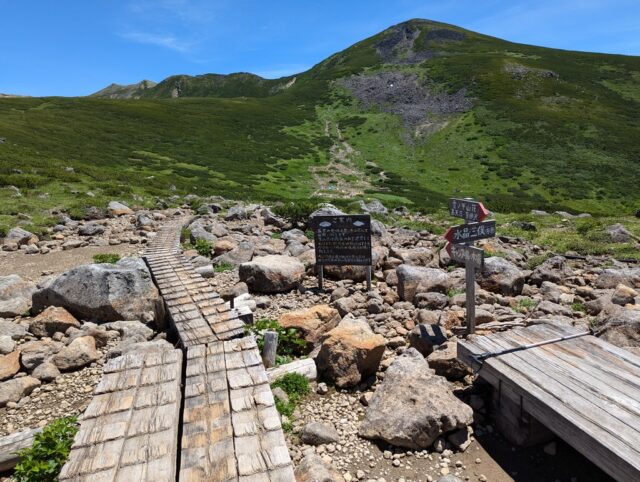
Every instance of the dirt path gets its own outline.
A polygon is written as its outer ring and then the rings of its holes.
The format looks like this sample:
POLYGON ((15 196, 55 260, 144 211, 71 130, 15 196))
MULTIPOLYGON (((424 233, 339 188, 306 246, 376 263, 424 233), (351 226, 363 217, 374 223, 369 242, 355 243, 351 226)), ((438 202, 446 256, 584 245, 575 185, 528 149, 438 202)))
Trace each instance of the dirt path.
POLYGON ((9 252, 0 252, 0 277, 12 274, 17 274, 26 279, 37 282, 45 272, 49 274, 61 273, 79 265, 93 263, 93 255, 103 253, 116 253, 122 257, 140 254, 144 249, 144 245, 121 244, 113 246, 90 246, 63 251, 56 251, 46 254, 27 255, 23 251, 9 252))

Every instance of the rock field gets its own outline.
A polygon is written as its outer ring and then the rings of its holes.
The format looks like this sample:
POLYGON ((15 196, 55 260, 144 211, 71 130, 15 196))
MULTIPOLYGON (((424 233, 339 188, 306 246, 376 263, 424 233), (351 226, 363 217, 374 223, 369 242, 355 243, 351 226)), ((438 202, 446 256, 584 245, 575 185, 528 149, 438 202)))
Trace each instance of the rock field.
MULTIPOLYGON (((513 476, 491 458, 477 439, 494 436, 487 391, 456 358, 456 338, 464 335, 464 270, 449 261, 441 236, 373 223, 374 284, 369 292, 363 284, 364 271, 357 267, 335 267, 326 270, 325 290, 317 290, 312 233, 281 219, 267 207, 212 200, 194 213, 185 235, 185 252, 199 271, 224 298, 249 307, 257 320, 267 318, 298 330, 318 368, 319 380, 312 383, 313 393, 301 402, 291 419, 287 437, 299 480, 412 480, 453 482, 457 480, 510 480, 513 476)), ((99 379, 105 360, 129 351, 168 348, 164 304, 142 259, 130 256, 112 264, 95 264, 42 270, 39 280, 20 272, 20 259, 41 258, 43 266, 58 253, 92 247, 109 254, 114 246, 146 244, 168 218, 193 212, 187 207, 137 212, 116 201, 108 206, 109 217, 76 222, 63 215, 43 239, 16 226, 1 243, 0 262, 9 261, 16 271, 0 277, 0 436, 44 425, 61 416, 82 413, 99 379)), ((479 333, 546 321, 582 327, 618 346, 640 355, 640 268, 608 259, 566 259, 519 239, 500 236, 482 243, 489 254, 483 271, 476 279, 476 312, 479 333)), ((572 470, 584 475, 590 466, 578 457, 572 470)), ((341 213, 329 205, 323 213, 341 213)))

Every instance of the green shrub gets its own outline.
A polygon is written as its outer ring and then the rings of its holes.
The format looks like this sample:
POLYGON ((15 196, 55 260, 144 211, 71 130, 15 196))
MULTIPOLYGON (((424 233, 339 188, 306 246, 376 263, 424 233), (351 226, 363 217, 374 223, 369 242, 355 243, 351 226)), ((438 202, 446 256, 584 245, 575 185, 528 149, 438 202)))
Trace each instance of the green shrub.
POLYGON ((584 304, 581 302, 574 302, 571 306, 572 310, 575 312, 580 312, 582 313, 586 312, 586 308, 584 304))
MULTIPOLYGON (((292 417, 296 407, 304 396, 310 392, 309 383, 306 377, 298 373, 289 373, 271 383, 272 388, 280 387, 287 395, 290 401, 286 402, 275 397, 276 408, 280 414, 290 418, 292 417)), ((290 431, 293 425, 291 421, 285 421, 282 425, 283 431, 290 431)))
POLYGON ((551 257, 551 253, 547 253, 545 254, 537 255, 530 257, 527 261, 527 267, 529 270, 533 270, 544 262, 551 257))
POLYGON ((9 230, 10 230, 8 226, 0 224, 0 237, 4 237, 8 234, 9 230))
POLYGON ((203 239, 197 239, 194 247, 196 251, 197 251, 199 255, 207 257, 210 257, 213 247, 211 243, 203 239))
POLYGON ((231 263, 226 262, 222 262, 214 266, 214 272, 219 273, 221 273, 234 270, 236 266, 231 263))
POLYGON ((45 427, 42 432, 36 435, 32 447, 24 449, 19 452, 19 462, 15 468, 14 477, 17 482, 52 482, 57 481, 58 475, 68 456, 74 437, 78 430, 76 417, 66 417, 57 420, 45 427))
POLYGON ((181 231, 181 242, 185 243, 190 243, 191 231, 191 230, 187 228, 183 228, 181 231))
POLYGON ((119 255, 115 253, 101 253, 93 256, 93 259, 95 263, 115 264, 121 259, 120 255, 119 255))
POLYGON ((311 200, 299 200, 295 202, 285 203, 281 205, 275 206, 273 210, 275 214, 287 220, 295 226, 304 225, 307 223, 310 216, 316 209, 318 202, 311 200))
POLYGON ((518 304, 515 308, 516 311, 522 313, 528 311, 533 308, 536 304, 534 300, 530 298, 523 298, 519 300, 518 304))
POLYGON ((261 353, 264 347, 264 331, 275 331, 278 335, 277 356, 279 354, 281 363, 284 362, 292 357, 305 355, 307 352, 307 344, 305 340, 301 338, 298 332, 295 328, 283 328, 276 320, 270 319, 260 319, 253 324, 246 327, 247 333, 255 336, 258 347, 261 353))

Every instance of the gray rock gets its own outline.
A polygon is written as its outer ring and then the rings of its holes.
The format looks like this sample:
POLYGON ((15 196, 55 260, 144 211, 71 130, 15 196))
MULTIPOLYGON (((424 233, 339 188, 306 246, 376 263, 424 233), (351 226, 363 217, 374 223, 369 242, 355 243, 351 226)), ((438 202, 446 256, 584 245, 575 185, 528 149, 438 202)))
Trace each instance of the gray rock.
POLYGON ((295 242, 302 244, 308 244, 309 240, 305 234, 302 230, 295 228, 297 229, 292 229, 281 233, 281 239, 285 241, 288 244, 295 242))
POLYGON ((104 322, 123 320, 139 320, 145 322, 155 321, 161 329, 164 322, 164 306, 144 261, 138 258, 124 258, 116 264, 97 264, 80 266, 64 273, 48 282, 33 295, 34 311, 38 312, 48 306, 63 306, 76 317, 104 322))
POLYGON ((321 457, 314 453, 307 453, 297 466, 294 473, 296 482, 344 482, 344 479, 340 473, 332 466, 324 462, 321 457))
POLYGON ((210 233, 217 237, 222 237, 227 236, 228 232, 226 228, 223 224, 219 223, 213 223, 210 227, 210 233))
POLYGON ((305 273, 305 269, 303 264, 295 258, 277 255, 269 255, 271 256, 258 257, 249 262, 241 264, 239 268, 239 276, 240 280, 246 282, 250 290, 254 292, 272 293, 288 291, 298 286, 304 277, 305 273))
POLYGON ((24 245, 28 245, 38 243, 39 239, 36 235, 20 227, 17 227, 10 230, 7 235, 4 239, 4 244, 15 244, 19 246, 24 245))
POLYGON ((409 334, 409 342, 410 346, 416 349, 425 357, 429 355, 433 352, 434 348, 446 342, 447 338, 442 327, 435 324, 424 324, 420 323, 414 327, 409 334))
POLYGON ((205 241, 212 244, 216 241, 216 237, 206 230, 201 224, 197 223, 193 223, 191 226, 190 237, 190 242, 194 245, 199 241, 205 241))
POLYGON ((230 208, 229 209, 224 219, 227 221, 240 220, 248 219, 251 214, 248 209, 241 205, 237 205, 230 208))
POLYGON ((640 347, 640 311, 620 308, 613 314, 606 317, 600 324, 596 334, 603 339, 619 347, 640 347))
POLYGON ((620 269, 605 269, 598 277, 595 284, 597 288, 606 289, 615 289, 619 284, 623 284, 632 288, 640 288, 640 268, 624 268, 620 269))
POLYGON ((457 358, 457 340, 451 340, 437 347, 427 358, 428 366, 434 369, 437 375, 443 376, 450 380, 458 380, 471 373, 468 367, 457 358))
POLYGON ((272 388, 272 392, 273 396, 277 398, 285 404, 289 404, 290 400, 286 392, 280 387, 274 387, 276 388, 272 388))
POLYGON ((485 260, 484 268, 480 282, 481 287, 489 291, 499 293, 506 296, 515 296, 521 294, 525 279, 525 275, 517 266, 503 258, 499 257, 492 257, 485 260))
POLYGON ((78 229, 78 234, 82 236, 94 236, 102 234, 105 232, 105 227, 99 224, 95 223, 86 223, 78 229))
POLYGON ((388 210, 379 200, 375 199, 367 203, 365 203, 362 199, 359 204, 362 211, 366 213, 373 213, 386 215, 388 212, 388 210))
POLYGON ((571 269, 566 264, 566 258, 559 256, 555 256, 546 260, 534 269, 533 273, 529 276, 529 283, 539 286, 545 281, 549 281, 555 283, 561 283, 566 278, 572 275, 571 269))
POLYGON ((0 317, 4 317, 11 318, 23 315, 28 313, 32 306, 32 296, 36 290, 36 285, 23 279, 17 275, 14 274, 0 277, 0 317))
POLYGON ((454 396, 447 381, 443 378, 434 374, 421 354, 413 348, 409 348, 401 356, 397 357, 387 370, 382 384, 378 387, 365 412, 365 417, 359 429, 359 434, 366 438, 384 440, 393 445, 414 449, 427 449, 441 434, 464 428, 473 422, 473 410, 454 396))
POLYGON ((265 225, 269 225, 274 226, 281 228, 287 224, 285 220, 277 216, 268 208, 264 208, 260 211, 260 215, 265 225))
POLYGON ((319 422, 310 422, 303 427, 300 434, 300 438, 302 443, 315 446, 325 444, 338 442, 340 437, 335 428, 327 424, 319 422))
POLYGON ((0 383, 0 407, 4 407, 8 402, 18 402, 23 397, 30 394, 36 387, 40 386, 41 382, 36 378, 29 376, 23 376, 25 377, 16 378, 0 383))
POLYGON ((60 377, 60 372, 56 366, 56 365, 50 362, 44 362, 36 367, 33 371, 32 376, 43 382, 49 382, 55 380, 59 375, 60 377))
POLYGON ((78 240, 69 240, 64 242, 61 246, 63 250, 68 250, 78 248, 84 245, 86 241, 78 240))
POLYGON ((414 299, 415 305, 419 308, 425 308, 435 310, 440 310, 445 308, 449 302, 449 297, 443 293, 433 292, 429 292, 425 293, 419 293, 415 295, 414 299))
POLYGON ((27 335, 27 328, 21 324, 8 320, 0 319, 0 336, 8 336, 15 340, 19 340, 23 338, 27 335))
POLYGON ((612 225, 605 228, 605 231, 609 236, 612 242, 617 243, 626 243, 632 241, 632 235, 622 224, 618 223, 613 225, 612 225))
POLYGON ((635 304, 635 300, 640 294, 634 289, 620 283, 616 288, 611 298, 611 302, 617 305, 624 306, 628 304, 635 304))
POLYGON ((403 301, 413 301, 416 294, 424 292, 435 291, 446 293, 451 286, 452 281, 447 273, 438 269, 407 265, 403 264, 396 268, 398 280, 398 294, 403 301))
POLYGON ((255 248, 253 244, 245 241, 243 241, 235 248, 213 259, 213 265, 230 264, 236 266, 251 261, 255 248))
POLYGON ((329 203, 324 203, 320 208, 315 211, 310 215, 310 219, 316 216, 337 216, 347 214, 342 211, 329 203))
POLYGON ((100 356, 96 349, 95 339, 90 336, 84 336, 75 339, 67 346, 61 349, 58 353, 54 355, 52 360, 58 369, 65 371, 74 370, 87 365, 97 360, 100 356))
POLYGON ((0 355, 5 355, 11 353, 14 349, 16 345, 16 344, 10 335, 1 335, 0 338, 0 355))
POLYGON ((111 201, 108 205, 107 209, 110 215, 115 216, 119 216, 129 214, 133 214, 133 210, 129 208, 126 204, 116 201, 111 201))
POLYGON ((140 322, 135 320, 129 321, 123 321, 121 320, 104 324, 103 327, 109 330, 113 330, 119 333, 123 340, 130 338, 134 336, 139 336, 146 340, 152 339, 155 333, 151 328, 140 322))

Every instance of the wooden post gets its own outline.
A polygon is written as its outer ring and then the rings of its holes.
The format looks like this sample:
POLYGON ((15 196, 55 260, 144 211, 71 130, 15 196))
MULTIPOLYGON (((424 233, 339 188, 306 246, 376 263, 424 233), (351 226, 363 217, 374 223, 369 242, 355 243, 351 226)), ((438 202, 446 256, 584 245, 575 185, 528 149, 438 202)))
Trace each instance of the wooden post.
POLYGON ((466 302, 467 324, 467 335, 475 333, 475 268, 472 261, 468 261, 465 263, 466 285, 466 302))
POLYGON ((367 291, 371 291, 372 287, 372 267, 373 266, 369 265, 367 267, 366 277, 366 281, 367 291))
POLYGON ((262 356, 263 363, 266 368, 269 368, 275 366, 276 360, 276 356, 278 340, 278 334, 274 331, 269 330, 264 332, 264 346, 262 356))
POLYGON ((323 288, 323 277, 324 279, 323 272, 323 265, 321 264, 319 265, 317 265, 318 271, 318 286, 321 291, 323 288))

